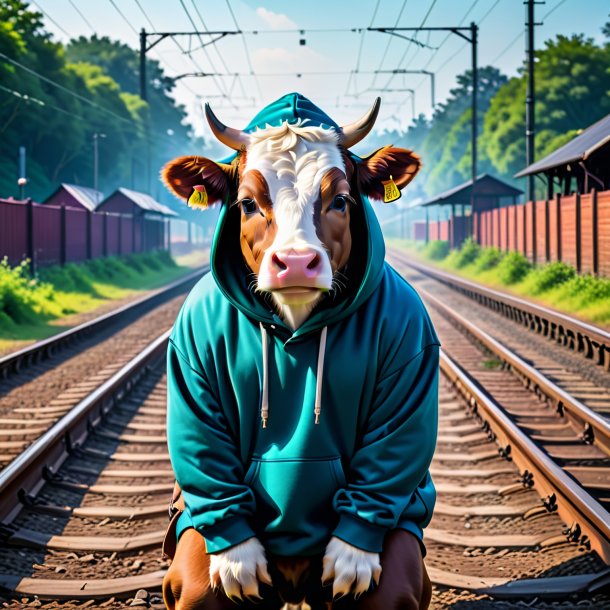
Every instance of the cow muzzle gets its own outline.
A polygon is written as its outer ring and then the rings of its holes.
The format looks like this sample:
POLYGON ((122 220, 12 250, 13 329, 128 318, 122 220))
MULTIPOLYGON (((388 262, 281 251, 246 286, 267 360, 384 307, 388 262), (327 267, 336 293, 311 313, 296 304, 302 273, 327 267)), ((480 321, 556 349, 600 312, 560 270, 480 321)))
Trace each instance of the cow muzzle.
POLYGON ((281 249, 265 253, 258 276, 258 290, 272 292, 276 297, 287 303, 307 303, 319 297, 320 293, 330 290, 332 283, 332 272, 328 254, 323 250, 310 247, 299 248, 281 249))

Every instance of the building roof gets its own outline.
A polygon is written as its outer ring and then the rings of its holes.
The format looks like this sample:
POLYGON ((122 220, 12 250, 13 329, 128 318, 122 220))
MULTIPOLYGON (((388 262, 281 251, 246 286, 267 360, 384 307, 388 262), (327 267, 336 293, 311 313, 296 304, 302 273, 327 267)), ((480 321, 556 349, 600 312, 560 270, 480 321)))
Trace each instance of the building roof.
POLYGON ((124 188, 119 188, 117 192, 121 193, 130 200, 137 206, 146 211, 160 214, 166 216, 178 216, 178 214, 165 205, 159 203, 146 193, 139 192, 124 188))
MULTIPOLYGON (((476 191, 475 195, 493 196, 500 197, 521 195, 523 191, 499 179, 488 174, 484 174, 477 177, 476 184, 476 191)), ((419 204, 421 206, 470 203, 473 182, 472 179, 439 194, 419 204)))
POLYGON ((58 191, 64 190, 77 200, 81 205, 92 212, 103 199, 103 193, 95 189, 67 183, 62 183, 58 189, 51 195, 54 196, 58 191))
POLYGON ((610 114, 609 114, 586 129, 567 143, 554 151, 552 153, 515 174, 517 178, 539 173, 543 172, 578 161, 585 161, 590 155, 610 142, 610 114))

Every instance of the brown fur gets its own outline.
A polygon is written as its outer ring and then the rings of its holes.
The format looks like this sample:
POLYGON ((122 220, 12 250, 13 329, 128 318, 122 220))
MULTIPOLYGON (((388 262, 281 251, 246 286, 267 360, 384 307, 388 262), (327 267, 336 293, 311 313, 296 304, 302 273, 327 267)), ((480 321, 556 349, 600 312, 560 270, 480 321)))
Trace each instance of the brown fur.
POLYGON ((193 191, 195 185, 204 185, 208 194, 210 204, 223 202, 233 189, 231 188, 235 175, 235 167, 231 165, 219 164, 204 157, 192 156, 184 156, 175 159, 164 166, 161 172, 161 178, 170 191, 179 197, 188 200, 193 191))
POLYGON ((419 543, 413 535, 403 530, 392 530, 386 537, 381 555, 382 574, 378 587, 356 601, 350 596, 331 604, 332 587, 321 587, 321 558, 289 558, 269 557, 269 568, 273 581, 273 591, 266 587, 259 590, 265 599, 254 604, 247 601, 237 604, 231 601, 221 592, 212 590, 209 579, 209 558, 206 554, 205 539, 193 528, 186 530, 180 538, 175 556, 163 581, 163 596, 168 610, 206 610, 253 609, 279 610, 285 601, 296 603, 306 594, 313 610, 324 610, 332 608, 339 610, 427 610, 431 597, 431 585, 422 558, 419 543))
POLYGON ((415 176, 421 167, 421 162, 419 156, 407 149, 396 148, 392 146, 386 146, 366 157, 358 164, 356 169, 359 189, 370 198, 383 201, 384 188, 381 182, 388 180, 392 177, 399 189, 404 188, 415 176))
POLYGON ((277 227, 273 215, 273 208, 266 180, 258 170, 251 170, 242 175, 237 198, 238 205, 243 198, 250 198, 255 200, 261 213, 246 215, 241 209, 241 232, 240 241, 243 256, 248 266, 254 273, 258 274, 263 257, 266 251, 272 244, 277 231, 277 227))
POLYGON ((344 214, 331 209, 330 206, 335 196, 339 194, 351 195, 349 183, 343 171, 337 168, 333 168, 326 173, 321 182, 320 189, 320 200, 315 212, 314 220, 318 236, 327 249, 329 253, 333 273, 347 264, 351 252, 352 242, 350 227, 350 218, 351 212, 349 203, 344 214))

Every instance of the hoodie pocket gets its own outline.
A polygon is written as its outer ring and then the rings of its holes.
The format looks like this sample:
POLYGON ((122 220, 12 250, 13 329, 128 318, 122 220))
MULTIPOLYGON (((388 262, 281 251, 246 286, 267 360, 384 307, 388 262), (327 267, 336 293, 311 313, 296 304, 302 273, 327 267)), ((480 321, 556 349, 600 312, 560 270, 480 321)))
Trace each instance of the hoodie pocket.
POLYGON ((309 539, 313 545, 318 538, 323 539, 338 520, 332 506, 333 498, 337 490, 347 485, 339 456, 331 458, 289 460, 281 459, 275 460, 253 459, 245 478, 245 483, 250 486, 255 495, 257 504, 255 518, 258 527, 269 535, 284 534, 290 537, 309 539))

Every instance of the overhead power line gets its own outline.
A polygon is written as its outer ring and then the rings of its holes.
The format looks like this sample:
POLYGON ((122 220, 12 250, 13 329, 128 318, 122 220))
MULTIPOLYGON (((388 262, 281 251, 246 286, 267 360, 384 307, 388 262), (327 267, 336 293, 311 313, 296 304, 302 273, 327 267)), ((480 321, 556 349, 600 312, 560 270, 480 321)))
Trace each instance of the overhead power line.
MULTIPOLYGON (((517 42, 521 38, 523 34, 522 29, 503 49, 491 62, 492 64, 495 63, 509 51, 517 42)), ((542 21, 548 17, 568 0, 559 0, 554 7, 542 16, 542 21)))
POLYGON ((31 2, 41 13, 63 33, 70 38, 72 37, 70 33, 66 30, 46 11, 35 1, 31 0, 31 2))
POLYGON ((78 7, 74 1, 75 0, 69 0, 70 4, 85 23, 92 31, 95 35, 96 34, 96 30, 93 26, 78 7))
MULTIPOLYGON (((264 96, 263 95, 261 86, 253 67, 251 61, 249 49, 244 35, 241 36, 248 65, 250 72, 254 79, 261 100, 264 96)), ((235 25, 236 29, 241 31, 234 12, 229 1, 230 0, 225 0, 229 11, 235 25)))

